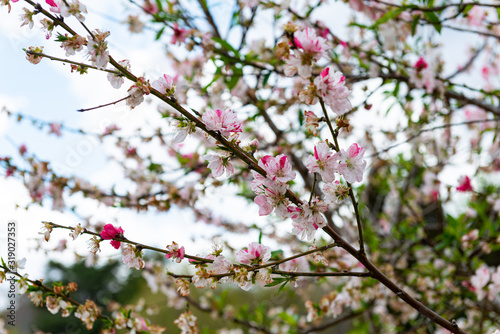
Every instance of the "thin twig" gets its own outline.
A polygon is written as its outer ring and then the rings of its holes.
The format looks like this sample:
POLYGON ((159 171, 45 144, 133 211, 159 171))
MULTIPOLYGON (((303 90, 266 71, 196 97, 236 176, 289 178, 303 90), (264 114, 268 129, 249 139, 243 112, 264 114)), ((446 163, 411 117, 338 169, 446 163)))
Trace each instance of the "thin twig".
POLYGON ((80 112, 83 112, 105 107, 116 104, 127 99, 131 97, 129 94, 128 96, 127 96, 116 101, 101 105, 98 106, 85 109, 79 109, 76 111, 80 112))

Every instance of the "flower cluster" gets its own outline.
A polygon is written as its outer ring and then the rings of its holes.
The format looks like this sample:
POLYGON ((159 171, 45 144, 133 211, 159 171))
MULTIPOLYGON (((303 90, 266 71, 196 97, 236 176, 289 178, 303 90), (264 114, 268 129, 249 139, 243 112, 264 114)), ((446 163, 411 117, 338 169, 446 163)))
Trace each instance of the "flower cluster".
POLYGON ((229 109, 223 110, 218 109, 216 110, 210 110, 203 115, 202 119, 206 126, 207 130, 214 131, 219 131, 223 136, 228 137, 232 133, 238 133, 242 132, 242 123, 238 120, 236 115, 233 111, 229 109))
POLYGON ((292 167, 287 156, 281 155, 274 157, 267 155, 259 160, 258 164, 266 173, 266 178, 257 172, 252 170, 254 179, 251 186, 253 190, 257 195, 253 201, 260 206, 259 215, 268 215, 276 209, 276 213, 283 218, 288 217, 288 207, 290 203, 289 199, 285 197, 286 192, 289 187, 287 183, 295 178, 296 173, 292 171, 292 167))
POLYGON ((470 278, 470 289, 475 292, 479 301, 483 300, 486 296, 488 300, 493 301, 495 300, 500 292, 500 267, 495 271, 483 264, 476 270, 474 275, 470 278))
POLYGON ((363 173, 366 167, 367 161, 363 160, 364 150, 355 143, 350 146, 347 151, 342 149, 338 152, 332 152, 326 142, 318 142, 314 148, 314 156, 310 156, 306 161, 306 165, 310 173, 319 173, 326 183, 334 181, 335 177, 335 173, 341 174, 347 182, 351 183, 356 182, 361 182, 363 178, 363 173))

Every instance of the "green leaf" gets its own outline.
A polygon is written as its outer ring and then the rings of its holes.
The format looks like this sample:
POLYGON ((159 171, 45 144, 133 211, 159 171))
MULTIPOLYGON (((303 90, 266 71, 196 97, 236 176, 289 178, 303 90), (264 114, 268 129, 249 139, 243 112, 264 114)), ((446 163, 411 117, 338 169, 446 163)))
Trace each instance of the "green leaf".
POLYGON ((271 259, 276 259, 276 260, 280 258, 283 253, 283 251, 281 250, 275 250, 271 252, 271 259))
POLYGON ((297 323, 293 316, 286 312, 282 312, 278 314, 278 315, 284 322, 290 325, 295 327, 297 324, 297 323))
POLYGON ((156 33, 155 40, 159 40, 161 37, 165 29, 165 27, 163 27, 156 33))
POLYGON ((424 12, 424 15, 428 21, 432 23, 437 32, 440 33, 442 28, 441 26, 439 17, 433 12, 424 12))
POLYGON ((266 284, 265 287, 272 287, 283 283, 288 281, 288 278, 278 277, 277 278, 273 278, 273 282, 271 283, 266 284))
POLYGON ((406 8, 404 7, 399 7, 387 12, 374 23, 371 28, 375 28, 384 23, 396 17, 403 12, 406 8))
POLYGON ((278 289, 277 294, 279 294, 284 288, 289 281, 288 279, 287 281, 282 284, 278 289))
POLYGON ((416 28, 420 19, 420 16, 418 15, 416 16, 415 16, 411 24, 411 35, 414 36, 416 31, 416 28))
POLYGON ((261 229, 260 231, 258 241, 259 244, 263 243, 262 242, 262 238, 263 234, 261 229))
POLYGON ((269 72, 264 75, 263 82, 262 86, 265 87, 268 82, 269 79, 272 73, 270 70, 269 72))
POLYGON ((462 14, 464 17, 468 15, 466 14, 475 6, 471 4, 470 4, 466 6, 465 5, 464 11, 463 9, 462 14))
POLYGON ((393 92, 394 97, 396 97, 397 99, 398 95, 400 88, 400 81, 397 81, 393 92))
POLYGON ((299 110, 298 117, 299 125, 302 126, 303 126, 304 122, 304 112, 301 110, 299 110))
POLYGON ((500 8, 496 8, 497 12, 498 19, 500 20, 500 8))

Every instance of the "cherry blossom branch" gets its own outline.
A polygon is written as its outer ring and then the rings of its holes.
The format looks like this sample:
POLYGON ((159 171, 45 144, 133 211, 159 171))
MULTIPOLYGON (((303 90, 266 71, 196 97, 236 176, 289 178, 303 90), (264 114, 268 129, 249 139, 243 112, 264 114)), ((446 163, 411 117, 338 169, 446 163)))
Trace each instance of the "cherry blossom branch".
POLYGON ((198 3, 202 9, 204 13, 207 20, 211 26, 216 37, 218 38, 222 38, 222 37, 219 32, 218 28, 208 8, 206 0, 197 0, 198 3))
POLYGON ((317 277, 344 277, 342 276, 351 277, 372 277, 372 274, 369 272, 352 272, 348 271, 336 272, 301 272, 274 270, 273 268, 272 273, 277 274, 291 276, 317 277))
MULTIPOLYGON (((496 38, 496 39, 500 40, 500 35, 498 35, 491 33, 475 30, 458 27, 444 24, 440 24, 441 27, 446 28, 452 30, 464 32, 472 33, 485 36, 488 37, 496 38)), ((434 25, 437 23, 427 22, 426 20, 426 24, 430 25, 434 25)))
MULTIPOLYGON (((317 252, 322 252, 331 248, 340 246, 341 244, 333 243, 327 245, 309 250, 283 259, 256 266, 249 266, 244 264, 240 264, 237 266, 246 267, 250 271, 255 271, 262 268, 278 266, 280 264, 317 252)), ((170 254, 169 250, 166 250, 136 242, 124 237, 113 237, 115 238, 109 239, 126 243, 139 247, 142 249, 146 249, 166 254, 170 254)), ((184 257, 198 262, 209 263, 213 263, 213 260, 185 254, 184 257)), ((60 225, 55 223, 42 221, 45 224, 49 224, 53 228, 59 228, 74 231, 75 227, 60 225)), ((82 234, 87 234, 99 237, 103 240, 99 233, 90 231, 83 227, 82 234)), ((170 274, 171 276, 178 277, 192 277, 192 275, 180 275, 170 274)), ((223 277, 229 274, 221 274, 219 275, 213 275, 210 277, 223 277)), ((234 276, 234 273, 230 274, 234 276)))
MULTIPOLYGON (((124 237, 123 238, 117 237, 108 240, 113 240, 130 244, 138 247, 142 249, 146 249, 154 251, 165 254, 170 254, 170 252, 166 250, 155 247, 142 244, 128 239, 124 237)), ((212 263, 213 260, 203 258, 186 254, 185 253, 184 257, 199 262, 208 263, 212 263)), ((51 227, 65 229, 73 231, 75 228, 54 223, 50 222, 45 222, 41 222, 45 224, 50 224, 51 227)), ((103 240, 100 234, 95 232, 90 231, 85 228, 83 228, 82 234, 86 234, 93 235, 99 237, 103 240)))
POLYGON ((101 108, 116 104, 127 99, 131 97, 130 95, 129 95, 125 97, 117 100, 116 101, 101 105, 98 106, 85 109, 79 109, 76 111, 80 112, 84 112, 101 108))
POLYGON ((353 205, 354 210, 357 224, 358 232, 359 239, 360 249, 359 251, 362 256, 366 256, 365 254, 364 241, 362 224, 359 212, 359 209, 358 204, 353 192, 351 184, 348 182, 346 182, 349 189, 349 196, 353 205))
POLYGON ((36 11, 41 13, 51 19, 54 23, 54 25, 59 25, 73 35, 74 35, 78 34, 71 28, 61 19, 53 15, 49 12, 44 9, 43 8, 40 4, 35 2, 31 0, 25 0, 25 3, 26 2, 33 6, 36 10, 36 11))
MULTIPOLYGON (((336 137, 335 130, 334 130, 329 117, 326 109, 325 104, 322 98, 320 96, 319 101, 327 124, 331 133, 332 137, 335 140, 336 137)), ((338 144, 333 148, 337 151, 339 151, 339 149, 338 144)))
MULTIPOLYGON (((353 205, 355 213, 356 221, 358 230, 359 244, 360 248, 359 253, 364 257, 366 256, 365 252, 363 234, 362 224, 361 219, 359 213, 358 204, 355 198, 352 188, 351 184, 347 182, 347 186, 349 187, 349 196, 353 205)), ((334 130, 328 115, 323 99, 319 98, 320 103, 323 111, 324 116, 330 130, 332 137, 334 141, 334 150, 338 152, 340 151, 340 149, 337 138, 338 136, 338 129, 334 130)))
POLYGON ((116 75, 120 75, 120 72, 119 72, 112 70, 103 68, 99 68, 95 66, 78 62, 67 59, 60 58, 53 56, 51 56, 45 53, 32 51, 30 50, 23 49, 27 54, 39 56, 48 58, 48 59, 64 63, 69 63, 75 65, 80 66, 83 68, 89 68, 105 72, 111 73, 116 75))
POLYGON ((426 129, 422 129, 410 136, 410 137, 403 141, 387 147, 368 156, 366 158, 376 157, 392 149, 409 142, 420 136, 423 133, 440 129, 453 127, 456 126, 473 124, 491 122, 500 122, 500 118, 492 118, 494 119, 477 120, 467 121, 456 123, 450 123, 426 129))

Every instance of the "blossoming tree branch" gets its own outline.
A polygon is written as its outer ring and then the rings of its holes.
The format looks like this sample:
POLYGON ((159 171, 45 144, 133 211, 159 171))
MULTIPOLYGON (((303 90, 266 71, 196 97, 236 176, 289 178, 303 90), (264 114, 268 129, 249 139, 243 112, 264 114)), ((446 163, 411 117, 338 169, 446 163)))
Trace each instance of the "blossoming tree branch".
MULTIPOLYGON (((112 88, 124 93, 120 99, 87 108, 75 107, 84 116, 121 103, 134 110, 152 96, 163 121, 152 134, 122 135, 117 124, 110 125, 100 134, 5 108, 1 111, 19 122, 30 121, 32 125, 59 137, 69 132, 116 144, 124 174, 134 187, 122 194, 61 170, 20 144, 17 156, 1 156, 0 161, 5 177, 22 180, 34 204, 52 204, 53 210, 68 211, 65 204, 77 195, 119 210, 156 211, 165 214, 174 206, 193 212, 196 220, 218 226, 224 239, 207 254, 195 254, 169 234, 169 241, 132 238, 120 224, 87 219, 74 226, 41 218, 43 240, 69 237, 74 244, 87 237, 89 262, 97 265, 102 246, 117 249, 126 268, 141 271, 152 291, 165 293, 169 307, 182 311, 174 324, 184 333, 305 333, 313 333, 347 323, 355 333, 500 333, 500 194, 497 176, 500 169, 500 139, 498 135, 500 108, 500 4, 493 2, 383 1, 379 0, 282 2, 242 0, 230 4, 230 26, 221 25, 216 3, 160 0, 128 1, 130 15, 122 21, 131 33, 142 33, 145 28, 155 30, 157 42, 167 44, 166 53, 173 69, 158 77, 133 72, 134 59, 117 60, 108 41, 112 31, 86 25, 86 2, 75 0, 0 0, 4 14, 23 4, 20 26, 41 27, 48 43, 60 44, 61 54, 45 53, 43 45, 26 45, 26 60, 41 67, 49 61, 67 65, 75 76, 97 70, 112 88), (254 314, 233 311, 247 306, 225 304, 210 290, 240 288, 250 294, 259 288, 293 292, 295 305, 275 305, 254 310, 254 314), (247 211, 269 218, 264 225, 232 221, 201 202, 207 192, 237 195, 247 200, 247 211), (458 63, 442 55, 449 31, 471 37, 464 61, 458 63), (338 7, 351 15, 348 26, 339 32, 322 19, 327 12, 333 18, 338 7), (154 156, 141 154, 143 146, 169 151, 169 163, 159 163, 154 156), (220 329, 198 321, 197 315, 206 312, 228 324, 220 329), (244 245, 232 244, 232 234, 249 235, 244 245), (270 32, 259 27, 261 20, 270 20, 270 32), (179 178, 172 164, 185 175, 179 178), (203 295, 189 293, 198 287, 203 295), (166 259, 155 260, 154 253, 166 259)), ((1 262, 0 281, 13 274, 17 277, 18 291, 53 314, 78 317, 90 331, 99 320, 107 334, 122 330, 144 333, 162 333, 173 324, 152 324, 138 306, 124 304, 107 311, 93 300, 77 301, 71 295, 79 288, 75 282, 45 285, 42 278, 29 278, 29 261, 26 269, 1 262)))

